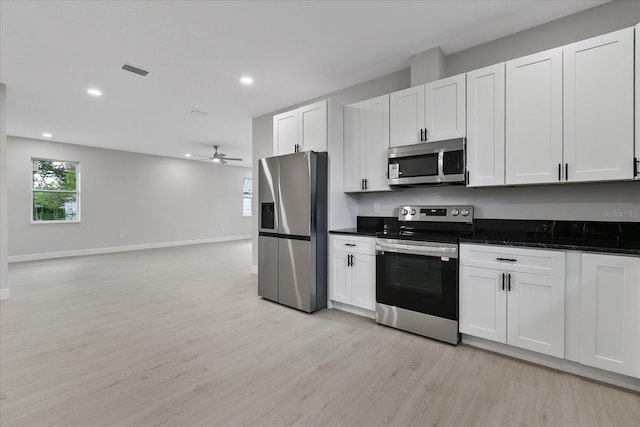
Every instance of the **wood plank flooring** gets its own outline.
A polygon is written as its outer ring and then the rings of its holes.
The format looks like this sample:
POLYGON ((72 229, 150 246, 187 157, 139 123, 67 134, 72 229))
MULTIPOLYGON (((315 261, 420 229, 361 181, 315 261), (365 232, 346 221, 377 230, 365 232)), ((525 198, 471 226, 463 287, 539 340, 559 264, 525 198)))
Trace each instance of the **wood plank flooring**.
POLYGON ((640 395, 468 347, 455 347, 378 325, 370 320, 331 309, 308 315, 258 298, 256 276, 250 274, 251 242, 241 241, 13 264, 10 268, 11 299, 0 303, 0 426, 25 426, 424 426, 640 426, 640 395))

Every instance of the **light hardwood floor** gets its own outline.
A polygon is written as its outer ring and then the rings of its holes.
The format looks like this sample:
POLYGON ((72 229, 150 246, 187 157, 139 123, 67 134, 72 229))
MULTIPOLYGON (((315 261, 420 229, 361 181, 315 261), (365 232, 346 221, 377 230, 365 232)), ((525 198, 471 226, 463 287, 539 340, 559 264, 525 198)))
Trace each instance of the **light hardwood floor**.
POLYGON ((14 264, 10 266, 11 299, 0 304, 0 426, 199 426, 244 425, 267 426, 292 425, 335 426, 481 425, 628 426, 640 426, 640 395, 471 348, 452 346, 381 326, 370 320, 334 310, 324 310, 311 316, 261 299, 256 295, 256 276, 250 274, 251 245, 248 241, 232 242, 14 264))

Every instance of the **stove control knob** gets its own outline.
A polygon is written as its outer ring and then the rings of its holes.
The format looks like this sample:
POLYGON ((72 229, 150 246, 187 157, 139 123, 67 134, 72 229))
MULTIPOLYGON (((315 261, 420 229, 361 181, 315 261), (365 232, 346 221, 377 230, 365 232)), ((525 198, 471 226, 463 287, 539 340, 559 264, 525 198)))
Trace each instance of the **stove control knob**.
POLYGON ((402 215, 405 216, 409 214, 407 213, 409 213, 407 209, 402 209, 402 215))
POLYGON ((416 210, 415 209, 411 209, 411 215, 415 215, 416 214, 416 210))
POLYGON ((465 208, 466 209, 462 209, 460 213, 461 213, 461 215, 466 217, 467 216, 471 213, 470 212, 469 210, 465 208))
POLYGON ((460 212, 459 211, 458 209, 452 209, 451 211, 451 215, 454 216, 458 216, 460 212))

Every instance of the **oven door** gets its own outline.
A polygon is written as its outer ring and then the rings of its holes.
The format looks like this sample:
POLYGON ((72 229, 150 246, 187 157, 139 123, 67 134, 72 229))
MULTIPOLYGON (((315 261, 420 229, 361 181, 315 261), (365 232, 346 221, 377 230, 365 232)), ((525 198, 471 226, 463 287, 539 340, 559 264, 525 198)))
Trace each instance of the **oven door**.
POLYGON ((376 255, 376 301, 380 303, 458 321, 458 270, 457 247, 453 245, 447 247, 421 242, 394 241, 389 239, 378 239, 376 255), (424 244, 431 245, 425 250, 424 244))

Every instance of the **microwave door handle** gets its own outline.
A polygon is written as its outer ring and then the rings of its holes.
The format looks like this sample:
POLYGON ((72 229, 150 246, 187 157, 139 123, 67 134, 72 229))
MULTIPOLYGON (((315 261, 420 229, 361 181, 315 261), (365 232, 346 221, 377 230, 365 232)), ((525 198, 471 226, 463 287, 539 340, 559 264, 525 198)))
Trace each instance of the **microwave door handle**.
POLYGON ((438 175, 443 182, 445 177, 444 174, 444 149, 438 152, 438 175))

